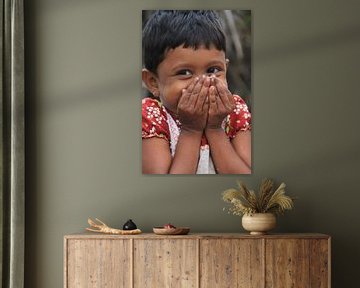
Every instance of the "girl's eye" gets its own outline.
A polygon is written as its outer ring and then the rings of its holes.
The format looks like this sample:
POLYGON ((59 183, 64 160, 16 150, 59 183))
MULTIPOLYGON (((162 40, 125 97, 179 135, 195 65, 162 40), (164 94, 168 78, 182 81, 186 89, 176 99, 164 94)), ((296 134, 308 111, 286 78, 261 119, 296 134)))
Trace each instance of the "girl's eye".
POLYGON ((208 74, 215 74, 221 71, 221 69, 217 67, 210 67, 207 71, 208 74))
POLYGON ((183 69, 176 72, 178 73, 175 74, 179 75, 188 76, 192 75, 191 71, 187 69, 183 69))

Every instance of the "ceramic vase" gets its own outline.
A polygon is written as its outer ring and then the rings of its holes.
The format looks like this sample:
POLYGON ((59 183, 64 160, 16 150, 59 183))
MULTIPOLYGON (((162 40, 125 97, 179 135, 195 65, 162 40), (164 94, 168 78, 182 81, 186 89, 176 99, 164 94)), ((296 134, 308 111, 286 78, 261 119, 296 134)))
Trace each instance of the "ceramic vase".
POLYGON ((274 214, 270 213, 254 213, 256 214, 248 215, 243 215, 242 220, 242 225, 245 230, 249 231, 251 235, 262 235, 275 228, 276 224, 276 218, 274 214))

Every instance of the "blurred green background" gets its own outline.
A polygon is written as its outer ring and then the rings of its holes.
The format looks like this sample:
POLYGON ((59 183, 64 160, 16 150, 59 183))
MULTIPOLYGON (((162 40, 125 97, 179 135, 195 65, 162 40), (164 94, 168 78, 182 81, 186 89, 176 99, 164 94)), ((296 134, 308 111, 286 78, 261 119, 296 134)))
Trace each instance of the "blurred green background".
POLYGON ((263 177, 273 177, 278 185, 283 180, 287 185, 289 194, 298 197, 295 210, 279 218, 277 232, 320 232, 332 235, 332 259, 333 287, 357 287, 360 250, 359 188, 358 184, 360 159, 359 110, 359 68, 360 34, 359 1, 249 1, 143 1, 135 0, 130 2, 83 0, 73 1, 36 0, 25 2, 26 68, 26 287, 41 288, 63 288, 63 235, 81 231, 87 226, 87 217, 98 217, 110 225, 120 227, 130 217, 145 231, 150 231, 151 227, 169 222, 179 226, 191 226, 193 232, 241 232, 240 218, 230 215, 223 211, 224 204, 220 197, 221 191, 234 186, 237 179, 241 179, 255 189, 263 177), (251 85, 253 116, 253 174, 248 176, 142 176, 141 171, 140 135, 141 61, 141 9, 223 9, 252 10, 252 81, 251 85))

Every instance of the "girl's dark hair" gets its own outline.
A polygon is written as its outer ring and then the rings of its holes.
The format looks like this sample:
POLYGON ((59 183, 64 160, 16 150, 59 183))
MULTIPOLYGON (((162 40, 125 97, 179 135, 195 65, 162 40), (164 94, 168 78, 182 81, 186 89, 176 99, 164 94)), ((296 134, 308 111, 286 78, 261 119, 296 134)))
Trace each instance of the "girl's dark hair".
POLYGON ((145 67, 150 71, 156 74, 158 65, 164 60, 165 53, 169 50, 182 45, 186 48, 190 47, 196 49, 203 44, 208 50, 212 44, 219 50, 226 51, 226 44, 225 37, 221 21, 216 12, 209 10, 158 10, 150 16, 143 29, 142 41, 143 45, 143 59, 145 67))

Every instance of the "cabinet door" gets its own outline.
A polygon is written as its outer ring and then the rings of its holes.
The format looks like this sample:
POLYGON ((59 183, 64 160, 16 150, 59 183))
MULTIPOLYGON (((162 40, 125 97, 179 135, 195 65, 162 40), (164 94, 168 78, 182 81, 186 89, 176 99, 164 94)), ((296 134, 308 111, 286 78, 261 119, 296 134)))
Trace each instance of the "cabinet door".
POLYGON ((172 288, 176 287, 181 288, 185 287, 188 288, 197 287, 197 277, 198 273, 197 264, 197 245, 198 241, 194 239, 140 239, 134 241, 134 288, 172 288))
POLYGON ((130 240, 86 239, 68 239, 66 247, 66 257, 67 261, 66 265, 65 286, 67 288, 116 288, 127 288, 131 287, 131 251, 130 240))
POLYGON ((256 288, 263 287, 264 282, 263 243, 261 239, 204 239, 200 241, 200 287, 206 288, 210 287, 215 288, 234 288, 238 287, 251 288, 256 288))
POLYGON ((330 281, 331 283, 330 274, 331 266, 330 259, 330 240, 324 239, 312 239, 310 242, 310 288, 325 288, 330 287, 330 281))
POLYGON ((266 239, 266 287, 283 288, 287 287, 300 288, 309 287, 309 240, 305 239, 266 239))

